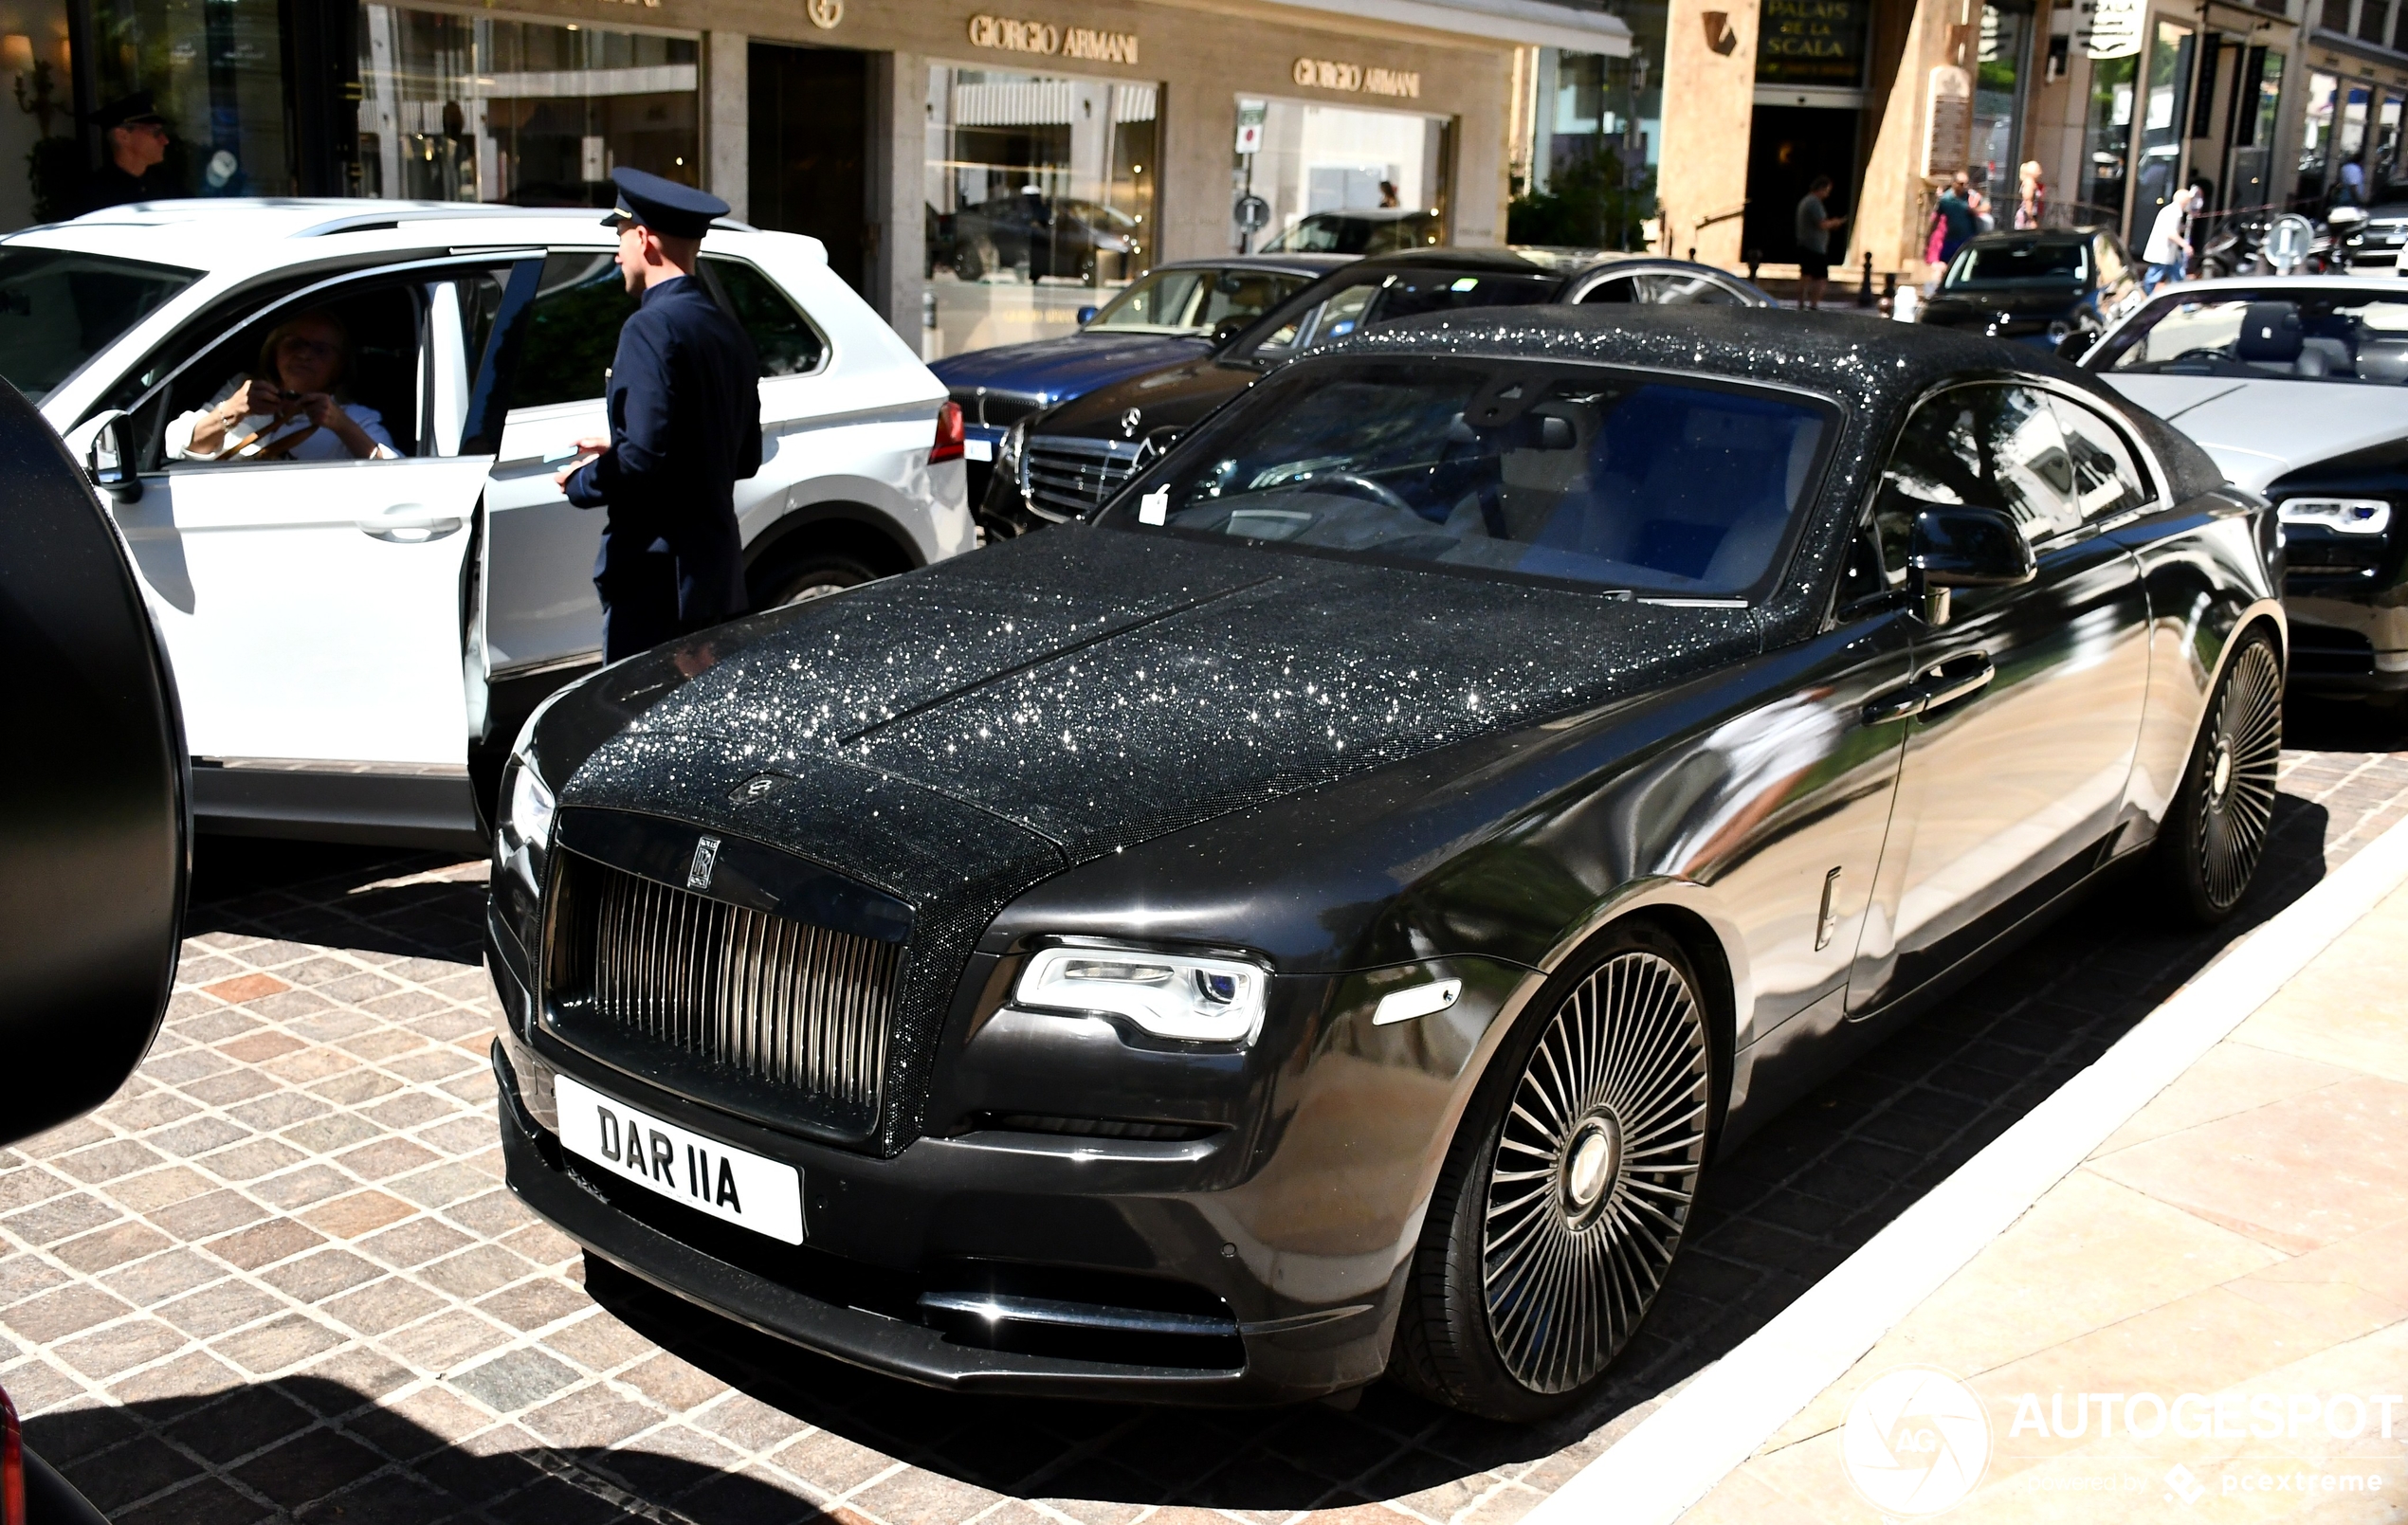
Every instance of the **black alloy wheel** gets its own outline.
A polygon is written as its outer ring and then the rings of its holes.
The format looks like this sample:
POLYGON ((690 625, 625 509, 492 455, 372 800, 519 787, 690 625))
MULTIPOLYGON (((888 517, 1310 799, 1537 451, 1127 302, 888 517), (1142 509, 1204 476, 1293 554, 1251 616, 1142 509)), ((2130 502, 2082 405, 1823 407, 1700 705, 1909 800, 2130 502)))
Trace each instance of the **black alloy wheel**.
POLYGON ((1526 1021, 1491 1064, 1441 1173, 1418 1250, 1390 1370, 1404 1385, 1446 1405, 1503 1421, 1535 1422, 1575 1406, 1598 1383, 1655 1301, 1682 1243, 1704 1168, 1713 1118, 1712 1051, 1707 1013, 1683 951, 1657 928, 1641 923, 1614 928, 1576 979, 1552 987, 1543 1019, 1526 1021))
POLYGON ((2162 827, 2157 855, 2159 871, 2177 911, 2197 924, 2211 925, 2225 919, 2240 902, 2262 858, 2271 825, 2282 735, 2283 672, 2271 638, 2260 630, 2244 637, 2213 693, 2202 731, 2174 805, 2162 827))

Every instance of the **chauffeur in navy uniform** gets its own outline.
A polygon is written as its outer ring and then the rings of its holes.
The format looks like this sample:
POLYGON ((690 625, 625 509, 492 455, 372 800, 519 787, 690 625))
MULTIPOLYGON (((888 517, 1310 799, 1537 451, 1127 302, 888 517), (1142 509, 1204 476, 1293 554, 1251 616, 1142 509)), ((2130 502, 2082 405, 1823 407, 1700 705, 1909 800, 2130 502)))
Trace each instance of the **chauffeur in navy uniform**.
POLYGON ((760 459, 757 354, 742 328, 720 306, 696 274, 701 243, 712 219, 730 211, 725 201, 641 170, 618 169, 612 174, 618 200, 606 224, 619 228, 618 267, 640 306, 623 324, 606 392, 610 437, 580 440, 578 449, 594 455, 557 476, 568 499, 581 508, 609 507, 593 578, 605 610, 604 659, 612 662, 744 612, 746 596, 732 484, 757 472, 760 459))

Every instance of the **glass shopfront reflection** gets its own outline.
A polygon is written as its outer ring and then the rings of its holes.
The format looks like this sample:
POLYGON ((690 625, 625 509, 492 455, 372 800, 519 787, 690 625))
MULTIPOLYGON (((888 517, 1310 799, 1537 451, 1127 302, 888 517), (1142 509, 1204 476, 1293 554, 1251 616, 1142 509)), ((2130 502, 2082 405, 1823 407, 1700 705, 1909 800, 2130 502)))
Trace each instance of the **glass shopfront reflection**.
POLYGON ((279 0, 108 0, 95 8, 95 80, 100 103, 147 90, 170 125, 171 144, 164 170, 189 194, 198 196, 287 195, 297 191, 287 123, 279 0))
POLYGON ((2153 227, 2158 211, 2170 202, 2182 182, 2184 142, 2189 131, 2189 86, 2193 75, 2194 30, 2162 20, 2156 24, 2146 66, 2145 92, 2138 157, 2134 169, 2134 199, 2126 226, 2135 248, 2153 227))
POLYGON ((1268 218, 1256 245, 1265 251, 1373 254, 1447 242, 1449 124, 1441 119, 1400 112, 1343 108, 1272 99, 1267 102, 1260 150, 1236 156, 1237 190, 1268 203, 1268 218))
POLYGON ((689 185, 701 182, 699 42, 691 37, 487 18, 370 4, 360 9, 357 183, 363 195, 538 205, 600 206, 610 204, 609 173, 620 165, 643 169, 689 185))
POLYGON ((1153 263, 1159 134, 1157 85, 935 64, 930 68, 924 175, 925 268, 937 321, 927 357, 1068 332, 1077 326, 1077 314, 1153 263))

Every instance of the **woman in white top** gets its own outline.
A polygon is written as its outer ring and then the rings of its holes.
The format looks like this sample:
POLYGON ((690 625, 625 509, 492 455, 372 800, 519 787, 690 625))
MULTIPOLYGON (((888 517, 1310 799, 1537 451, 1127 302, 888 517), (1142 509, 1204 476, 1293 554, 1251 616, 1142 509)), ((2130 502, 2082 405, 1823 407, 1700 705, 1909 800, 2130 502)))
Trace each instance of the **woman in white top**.
POLYGON ((348 337, 338 319, 324 311, 310 311, 284 321, 266 336, 254 374, 228 387, 209 407, 181 415, 170 424, 164 444, 171 459, 228 463, 399 458, 377 409, 337 401, 334 392, 348 364, 348 337))

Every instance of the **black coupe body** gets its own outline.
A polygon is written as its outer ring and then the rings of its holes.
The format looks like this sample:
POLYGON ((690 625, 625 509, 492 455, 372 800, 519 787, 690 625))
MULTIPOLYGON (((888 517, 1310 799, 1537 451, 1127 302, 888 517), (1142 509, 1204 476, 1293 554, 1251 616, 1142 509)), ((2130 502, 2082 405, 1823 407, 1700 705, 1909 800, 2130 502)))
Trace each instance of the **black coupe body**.
POLYGON ((592 1252, 760 1329, 886 1372, 963 1389, 1257 1404, 1398 1377, 1456 1406, 1512 1419, 1548 1413, 1589 1391, 1655 1297, 1712 1157, 2096 875, 2144 857, 2170 904, 2212 918, 2238 900, 2271 807, 2284 626, 2267 565, 2272 520, 2185 441, 2066 366, 1987 339, 1806 315, 1664 313, 1634 330, 1596 307, 1459 315, 1385 329, 1286 365, 1141 471, 1099 514, 921 571, 668 645, 570 688, 529 725, 503 790, 489 936, 507 1023, 497 1055, 510 1185, 592 1252))

